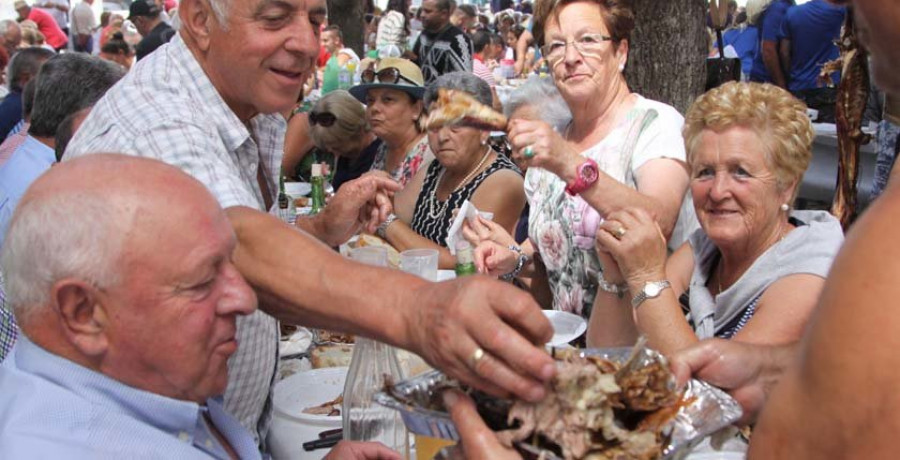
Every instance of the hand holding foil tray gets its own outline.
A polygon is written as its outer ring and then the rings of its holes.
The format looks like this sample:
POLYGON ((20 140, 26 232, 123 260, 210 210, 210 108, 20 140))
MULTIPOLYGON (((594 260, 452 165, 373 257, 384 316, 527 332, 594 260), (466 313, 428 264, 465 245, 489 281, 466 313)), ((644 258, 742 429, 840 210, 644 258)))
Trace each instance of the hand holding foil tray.
MULTIPOLYGON (((472 392, 480 413, 502 441, 514 445, 530 458, 537 454, 546 459, 563 458, 579 458, 600 448, 609 449, 642 444, 641 458, 677 458, 709 435, 741 418, 741 410, 737 402, 724 392, 704 382, 692 380, 682 389, 677 390, 664 356, 641 345, 632 348, 573 350, 573 355, 559 361, 560 375, 554 382, 553 394, 543 402, 540 411, 557 410, 567 424, 566 411, 578 412, 580 416, 571 416, 572 423, 584 423, 584 414, 591 413, 590 429, 597 429, 574 437, 569 432, 565 438, 547 426, 536 426, 534 418, 527 414, 536 409, 527 403, 501 400, 476 392, 472 392), (606 418, 606 422, 596 423, 598 417, 606 418), (548 439, 559 440, 559 444, 554 444, 548 439), (601 369, 598 374, 591 366, 601 369)), ((435 371, 400 383, 374 397, 380 404, 399 410, 409 430, 420 435, 455 440, 459 438, 456 428, 441 403, 440 393, 445 388, 459 386, 439 372, 435 371)))

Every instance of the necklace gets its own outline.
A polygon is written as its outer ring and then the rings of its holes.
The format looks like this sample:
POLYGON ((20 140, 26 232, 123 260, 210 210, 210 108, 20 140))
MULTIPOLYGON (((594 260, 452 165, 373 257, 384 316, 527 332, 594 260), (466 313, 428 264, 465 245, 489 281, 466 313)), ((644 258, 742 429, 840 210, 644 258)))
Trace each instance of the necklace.
MULTIPOLYGON (((717 286, 718 290, 717 295, 722 293, 722 281, 724 268, 724 264, 722 261, 721 253, 717 268, 717 286)), ((788 233, 790 233, 790 229, 787 231, 782 230, 780 238, 775 243, 770 246, 770 248, 784 240, 788 233)))
POLYGON ((472 171, 459 182, 450 192, 446 200, 438 203, 436 196, 436 192, 440 185, 446 169, 442 167, 429 196, 429 209, 428 214, 433 219, 437 219, 445 213, 449 204, 451 195, 464 185, 474 178, 484 164, 492 152, 489 146, 479 162, 472 171))

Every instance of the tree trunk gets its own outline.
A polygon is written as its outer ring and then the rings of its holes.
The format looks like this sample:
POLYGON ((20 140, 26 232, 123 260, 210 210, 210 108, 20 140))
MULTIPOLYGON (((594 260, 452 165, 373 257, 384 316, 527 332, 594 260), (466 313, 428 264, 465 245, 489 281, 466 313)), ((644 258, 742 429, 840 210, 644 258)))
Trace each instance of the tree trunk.
POLYGON ((673 106, 683 114, 691 104, 704 90, 706 75, 705 59, 707 54, 707 36, 705 24, 708 7, 708 0, 634 0, 633 5, 636 22, 631 39, 626 75, 631 90, 647 98, 659 101, 673 106))
POLYGON ((346 47, 351 48, 362 58, 363 57, 365 26, 364 20, 365 10, 365 2, 358 0, 327 0, 327 4, 329 25, 335 25, 339 27, 342 33, 344 44, 346 47))

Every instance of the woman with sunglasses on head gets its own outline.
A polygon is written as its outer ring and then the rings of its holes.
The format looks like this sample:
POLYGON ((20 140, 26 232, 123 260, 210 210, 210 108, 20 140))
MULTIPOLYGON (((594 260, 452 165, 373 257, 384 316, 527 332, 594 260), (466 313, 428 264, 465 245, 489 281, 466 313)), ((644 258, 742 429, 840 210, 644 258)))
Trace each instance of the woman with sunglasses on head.
MULTIPOLYGON (((449 229, 454 219, 454 212, 468 199, 479 211, 493 213, 493 221, 507 232, 512 232, 525 203, 522 175, 511 160, 493 150, 487 142, 490 133, 473 127, 457 126, 447 126, 429 131, 427 137, 436 158, 427 168, 422 168, 405 189, 397 193, 394 200, 395 215, 391 215, 378 229, 378 233, 400 251, 416 248, 439 249, 439 268, 452 269, 457 261, 445 246, 449 229)), ((483 104, 490 105, 492 98, 491 89, 485 81, 468 72, 455 72, 439 76, 428 88, 425 95, 426 104, 436 99, 438 89, 451 89, 467 92, 483 104)))
POLYGON ((683 205, 689 180, 681 131, 683 117, 673 108, 630 92, 623 74, 628 56, 630 34, 634 26, 634 15, 627 2, 620 0, 537 0, 532 33, 549 66, 554 81, 573 116, 566 129, 557 132, 546 121, 514 119, 509 124, 509 139, 514 152, 530 163, 525 185, 531 210, 529 218, 529 238, 520 249, 524 255, 507 247, 515 243, 512 238, 484 225, 474 230, 488 241, 476 250, 476 265, 494 275, 543 276, 543 271, 535 272, 534 255, 539 254, 551 292, 553 308, 587 316, 596 296, 602 270, 592 244, 598 225, 604 216, 621 209, 639 207, 653 215, 674 249, 684 240, 685 232, 697 225, 690 204, 683 205))
POLYGON ((326 160, 330 170, 331 182, 336 192, 343 183, 356 179, 370 169, 378 149, 382 142, 368 129, 364 106, 346 91, 336 90, 326 95, 315 104, 309 115, 310 130, 309 135, 318 150, 314 154, 326 160))
POLYGON ((297 149, 299 144, 303 150, 297 155, 284 158, 283 169, 290 179, 309 180, 312 164, 321 163, 327 164, 326 175, 336 192, 344 182, 355 179, 370 170, 381 141, 369 130, 365 114, 365 107, 346 91, 336 90, 320 98, 309 112, 296 115, 289 121, 289 131, 285 137, 293 137, 292 141, 285 141, 286 148, 297 149))
POLYGON ((424 90, 424 79, 420 69, 411 61, 400 58, 384 58, 375 65, 377 67, 364 70, 361 76, 362 83, 350 89, 351 94, 366 105, 366 117, 371 130, 383 143, 376 154, 372 169, 384 171, 403 186, 407 185, 420 168, 427 165, 434 158, 425 135, 420 129, 418 122, 423 110, 422 97, 424 90))

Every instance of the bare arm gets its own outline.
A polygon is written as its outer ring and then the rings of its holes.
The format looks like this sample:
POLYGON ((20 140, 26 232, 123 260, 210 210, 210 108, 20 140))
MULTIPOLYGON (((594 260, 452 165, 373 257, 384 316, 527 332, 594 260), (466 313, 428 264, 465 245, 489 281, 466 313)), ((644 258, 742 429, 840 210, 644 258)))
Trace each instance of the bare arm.
POLYGON ((781 62, 780 61, 777 43, 773 41, 763 40, 760 52, 762 53, 763 61, 768 72, 772 79, 772 82, 778 86, 786 89, 787 87, 786 80, 781 62))
POLYGON ((711 339, 699 342, 695 345, 670 356, 671 367, 680 384, 686 383, 689 378, 695 378, 706 381, 729 392, 740 404, 744 413, 739 423, 746 424, 755 422, 760 411, 764 407, 771 391, 781 379, 786 370, 794 364, 799 346, 795 343, 776 346, 752 345, 733 340, 711 339))
MULTIPOLYGON (((683 198, 687 190, 689 179, 686 165, 682 161, 666 158, 658 158, 645 162, 636 172, 637 191, 601 171, 597 181, 588 189, 581 193, 582 198, 604 216, 619 210, 631 208, 641 208, 653 215, 668 238, 675 225, 683 198)), ((577 167, 585 161, 572 144, 562 138, 543 122, 520 120, 512 120, 509 137, 514 149, 520 151, 530 145, 535 153, 531 165, 544 168, 552 172, 568 183, 576 181, 577 167)))
POLYGON ((787 75, 785 75, 785 88, 787 87, 788 79, 790 74, 791 64, 791 41, 788 39, 782 39, 779 43, 779 53, 780 61, 782 66, 787 75))
POLYGON ((900 191, 896 183, 890 183, 886 191, 853 226, 832 268, 802 345, 799 366, 789 373, 774 391, 757 427, 750 453, 751 458, 890 458, 896 456, 895 437, 900 428, 900 420, 893 415, 900 412, 900 401, 896 389, 900 376, 900 333, 900 310, 894 308, 900 293, 897 277, 900 272, 900 247, 896 240, 896 217, 900 211, 900 191))
MULTIPOLYGON (((282 160, 282 171, 289 174, 292 174, 297 165, 301 162, 306 154, 315 146, 309 134, 309 118, 307 113, 298 113, 289 119, 284 142, 284 156, 282 160)), ((306 181, 310 178, 304 178, 306 181)))
POLYGON ((405 222, 398 220, 386 228, 385 235, 388 242, 400 252, 410 249, 436 249, 439 253, 439 260, 438 264, 440 269, 454 269, 456 262, 455 256, 451 254, 447 248, 432 241, 418 234, 405 222))
POLYGON ((328 328, 365 335, 416 352, 431 364, 460 379, 497 395, 507 395, 511 392, 531 401, 544 397, 545 391, 541 383, 553 375, 555 368, 550 357, 534 344, 547 342, 553 333, 549 323, 526 293, 484 277, 472 276, 451 282, 431 283, 399 271, 362 265, 346 260, 299 230, 284 224, 277 218, 246 207, 233 207, 225 210, 240 242, 233 258, 241 273, 255 289, 266 312, 286 322, 328 328), (473 367, 470 360, 474 350, 480 347, 486 351, 486 357, 473 367))
POLYGON ((520 36, 516 43, 516 55, 517 59, 514 68, 517 75, 520 75, 528 70, 526 66, 527 58, 527 52, 529 45, 530 47, 534 40, 533 34, 526 29, 520 36))
POLYGON ((687 287, 693 267, 693 259, 689 245, 685 244, 667 260, 665 241, 658 226, 649 214, 639 209, 613 212, 602 224, 596 236, 598 255, 604 268, 604 278, 611 283, 628 285, 628 292, 620 298, 610 293, 599 291, 591 318, 588 339, 591 346, 631 345, 640 333, 646 335, 652 347, 666 354, 683 349, 697 341, 696 336, 686 321, 677 298, 687 287), (670 280, 671 288, 663 290, 657 298, 647 299, 636 308, 632 308, 631 301, 646 283, 664 280, 670 280), (627 230, 619 239, 614 235, 619 227, 627 230))
MULTIPOLYGON (((511 233, 524 206, 525 201, 521 175, 511 171, 498 171, 486 179, 478 188, 472 196, 472 204, 481 211, 494 213, 494 220, 506 233, 511 233)), ((388 227, 386 233, 388 241, 400 251, 415 248, 429 248, 438 249, 440 253, 439 266, 444 269, 452 269, 456 262, 455 258, 446 247, 437 244, 413 231, 406 223, 398 221, 388 227)))

